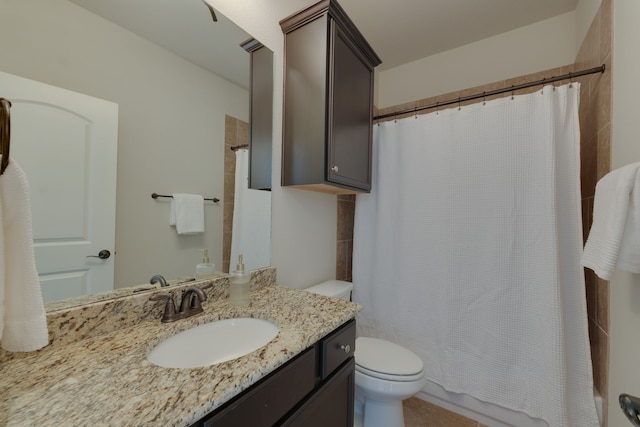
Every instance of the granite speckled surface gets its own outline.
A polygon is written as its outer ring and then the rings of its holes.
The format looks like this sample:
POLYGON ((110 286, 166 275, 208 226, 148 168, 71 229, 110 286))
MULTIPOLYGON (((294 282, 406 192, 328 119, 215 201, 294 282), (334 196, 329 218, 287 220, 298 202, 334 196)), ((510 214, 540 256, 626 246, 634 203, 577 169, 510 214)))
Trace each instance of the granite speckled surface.
MULTIPOLYGON (((0 355, 0 425, 9 426, 123 426, 127 425, 170 426, 189 426, 353 317, 360 309, 359 305, 267 283, 253 288, 251 304, 246 307, 230 307, 226 293, 228 287, 224 280, 218 280, 208 291, 210 298, 203 305, 205 313, 172 323, 164 324, 159 321, 161 310, 147 308, 151 313, 135 322, 136 314, 111 323, 111 328, 90 326, 95 320, 80 320, 67 313, 75 327, 68 329, 68 336, 74 330, 81 331, 74 339, 58 336, 50 340, 52 344, 37 352, 0 355), (157 344, 168 337, 197 325, 231 317, 254 317, 269 320, 280 326, 280 332, 270 343, 243 357, 209 367, 189 369, 175 369, 158 367, 147 361, 146 354, 157 344)), ((146 294, 142 300, 139 295, 129 298, 128 304, 145 304, 150 294, 146 294)), ((88 306, 86 312, 96 308, 88 306)))

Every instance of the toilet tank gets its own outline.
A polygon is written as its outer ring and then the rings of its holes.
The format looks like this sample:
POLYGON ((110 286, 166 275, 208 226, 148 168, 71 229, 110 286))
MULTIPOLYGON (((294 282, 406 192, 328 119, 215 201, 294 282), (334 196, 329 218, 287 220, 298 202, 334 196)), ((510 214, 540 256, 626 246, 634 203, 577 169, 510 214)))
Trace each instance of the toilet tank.
POLYGON ((330 297, 338 298, 346 301, 350 301, 351 297, 351 292, 353 288, 353 284, 350 282, 338 280, 329 280, 307 288, 303 289, 305 290, 314 293, 330 297))

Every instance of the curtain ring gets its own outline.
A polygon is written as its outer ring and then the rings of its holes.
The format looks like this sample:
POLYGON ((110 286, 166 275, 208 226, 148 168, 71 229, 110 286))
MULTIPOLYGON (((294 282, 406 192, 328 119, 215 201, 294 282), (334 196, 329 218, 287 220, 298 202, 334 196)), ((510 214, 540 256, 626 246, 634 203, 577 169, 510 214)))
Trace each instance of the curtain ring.
POLYGON ((486 91, 483 91, 483 106, 486 105, 486 91))
POLYGON ((419 118, 417 116, 417 107, 418 106, 414 107, 414 115, 415 119, 419 118))
POLYGON ((461 110, 460 97, 458 97, 458 111, 459 111, 461 110))
POLYGON ((569 88, 573 88, 573 83, 572 81, 573 73, 570 72, 569 75, 570 85, 569 83, 569 88))
POLYGON ((512 85, 511 96, 511 100, 514 100, 514 85, 512 85))
POLYGON ((436 115, 439 115, 439 108, 438 110, 439 105, 439 101, 437 101, 435 107, 436 111, 436 115))

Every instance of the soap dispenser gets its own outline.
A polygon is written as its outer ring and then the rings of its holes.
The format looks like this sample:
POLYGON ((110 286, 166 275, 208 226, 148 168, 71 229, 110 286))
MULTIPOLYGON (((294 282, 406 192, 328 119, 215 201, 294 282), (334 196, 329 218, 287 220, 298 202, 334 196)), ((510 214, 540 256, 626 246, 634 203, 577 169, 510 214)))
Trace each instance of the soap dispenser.
POLYGON ((242 306, 250 304, 250 274, 245 271, 242 253, 238 257, 238 263, 235 271, 230 272, 230 306, 242 306))
POLYGON ((203 258, 202 263, 196 264, 196 280, 199 280, 211 277, 213 277, 215 272, 215 264, 211 263, 208 254, 208 249, 202 249, 203 253, 203 258))

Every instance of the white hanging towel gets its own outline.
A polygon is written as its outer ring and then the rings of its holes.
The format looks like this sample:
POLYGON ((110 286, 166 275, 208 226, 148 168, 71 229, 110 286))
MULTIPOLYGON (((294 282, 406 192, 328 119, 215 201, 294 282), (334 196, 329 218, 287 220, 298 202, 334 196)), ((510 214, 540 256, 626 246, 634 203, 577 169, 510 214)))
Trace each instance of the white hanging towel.
POLYGON ((248 189, 248 149, 236 150, 236 168, 234 202, 234 210, 232 228, 231 260, 230 269, 235 269, 239 254, 243 254, 245 269, 249 270, 270 265, 271 243, 270 231, 271 227, 271 195, 270 191, 248 189))
POLYGON ((202 233, 204 232, 204 198, 202 195, 192 194, 176 193, 172 195, 170 211, 170 225, 175 225, 178 235, 188 235, 202 233))
POLYGON ((610 172, 597 182, 595 196, 593 218, 593 223, 582 256, 582 265, 593 270, 601 278, 609 281, 615 268, 640 274, 640 163, 633 163, 610 172))
POLYGON ((45 311, 35 261, 28 181, 22 169, 12 159, 0 179, 0 336, 2 348, 8 351, 17 352, 34 351, 48 345, 48 332, 45 311))

